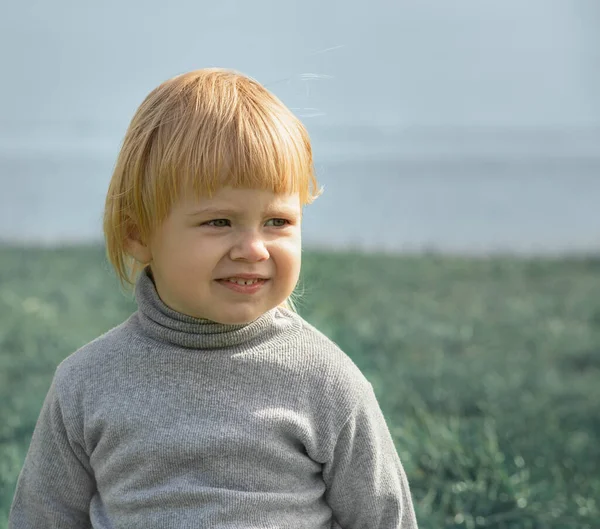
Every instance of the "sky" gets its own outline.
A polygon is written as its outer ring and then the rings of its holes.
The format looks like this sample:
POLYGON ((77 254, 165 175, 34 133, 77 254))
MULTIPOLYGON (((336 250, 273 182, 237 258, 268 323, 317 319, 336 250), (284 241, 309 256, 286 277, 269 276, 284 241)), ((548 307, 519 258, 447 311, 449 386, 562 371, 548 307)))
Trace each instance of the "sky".
POLYGON ((260 80, 315 127, 350 124, 439 127, 474 126, 596 126, 600 124, 600 8, 595 0, 504 0, 500 2, 476 0, 442 0, 349 2, 310 0, 299 2, 224 0, 218 2, 146 0, 83 2, 72 0, 10 2, 0 18, 0 52, 4 81, 0 88, 0 120, 4 131, 37 126, 44 134, 75 128, 79 135, 92 127, 97 135, 122 130, 145 95, 160 82, 181 72, 210 65, 237 69, 260 80))
POLYGON ((35 0, 5 3, 0 14, 0 190, 0 240, 53 240, 98 237, 103 198, 121 140, 131 117, 143 98, 162 81, 185 71, 212 66, 233 68, 257 79, 284 101, 302 120, 310 132, 319 176, 330 193, 315 208, 307 227, 307 240, 322 242, 361 240, 394 246, 453 243, 455 248, 486 247, 496 240, 525 247, 543 239, 553 248, 578 240, 587 247, 595 242, 600 224, 594 197, 600 164, 600 6, 599 0, 416 0, 328 1, 222 0, 211 2, 184 0, 105 0, 97 2, 35 0), (394 240, 357 218, 355 210, 364 198, 360 182, 367 174, 381 189, 364 207, 394 230, 394 240), (555 226, 556 210, 567 220, 555 226), (521 229, 524 222, 536 229, 521 229))

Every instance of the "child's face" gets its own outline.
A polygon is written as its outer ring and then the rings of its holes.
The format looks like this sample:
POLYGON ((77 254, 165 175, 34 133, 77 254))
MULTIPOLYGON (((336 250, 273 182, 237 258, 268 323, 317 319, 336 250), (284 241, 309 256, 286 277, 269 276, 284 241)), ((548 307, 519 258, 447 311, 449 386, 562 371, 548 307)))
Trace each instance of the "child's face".
POLYGON ((185 200, 175 204, 169 216, 153 236, 147 246, 137 245, 137 251, 142 253, 150 263, 158 293, 163 302, 176 311, 198 318, 205 318, 222 323, 248 323, 284 301, 294 289, 299 277, 301 261, 301 208, 299 195, 277 195, 269 191, 246 189, 223 188, 209 199, 185 200), (224 285, 222 280, 234 277, 238 274, 253 274, 268 278, 255 293, 240 293, 224 285), (232 212, 200 212, 205 208, 228 210, 232 212))

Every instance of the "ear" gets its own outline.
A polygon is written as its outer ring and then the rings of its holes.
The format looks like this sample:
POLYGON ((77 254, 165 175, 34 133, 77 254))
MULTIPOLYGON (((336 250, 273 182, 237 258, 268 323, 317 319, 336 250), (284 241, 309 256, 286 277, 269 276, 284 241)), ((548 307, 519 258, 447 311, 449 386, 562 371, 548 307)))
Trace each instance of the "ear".
POLYGON ((152 253, 149 245, 143 241, 138 229, 133 223, 128 230, 128 235, 125 242, 125 246, 127 253, 133 257, 138 262, 144 265, 149 264, 152 259, 152 253))

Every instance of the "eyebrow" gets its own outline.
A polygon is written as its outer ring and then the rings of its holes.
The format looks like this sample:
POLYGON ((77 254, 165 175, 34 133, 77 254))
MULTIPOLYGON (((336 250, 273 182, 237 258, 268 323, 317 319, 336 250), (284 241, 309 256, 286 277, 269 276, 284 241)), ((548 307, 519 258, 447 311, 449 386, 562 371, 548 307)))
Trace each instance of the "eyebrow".
MULTIPOLYGON (((205 207, 194 211, 188 214, 188 216, 211 215, 219 215, 237 217, 242 216, 243 212, 238 210, 226 208, 205 207)), ((293 208, 286 206, 268 206, 262 213, 266 215, 275 214, 283 214, 291 216, 296 216, 299 212, 293 208)))

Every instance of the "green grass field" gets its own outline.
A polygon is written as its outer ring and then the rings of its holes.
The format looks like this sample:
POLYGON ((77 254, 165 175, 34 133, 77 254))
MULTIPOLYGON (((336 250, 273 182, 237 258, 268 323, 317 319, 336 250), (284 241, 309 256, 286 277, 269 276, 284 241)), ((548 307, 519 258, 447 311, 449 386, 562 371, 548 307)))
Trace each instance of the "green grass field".
MULTIPOLYGON (((373 384, 411 483, 421 529, 467 528, 600 529, 600 258, 531 259, 503 258, 478 259, 435 256, 393 256, 351 253, 304 252, 298 312, 341 346, 373 384)), ((100 248, 28 249, 0 247, 0 528, 4 529, 16 482, 40 408, 57 364, 80 346, 124 320, 135 308, 131 299, 122 294, 100 248)))

